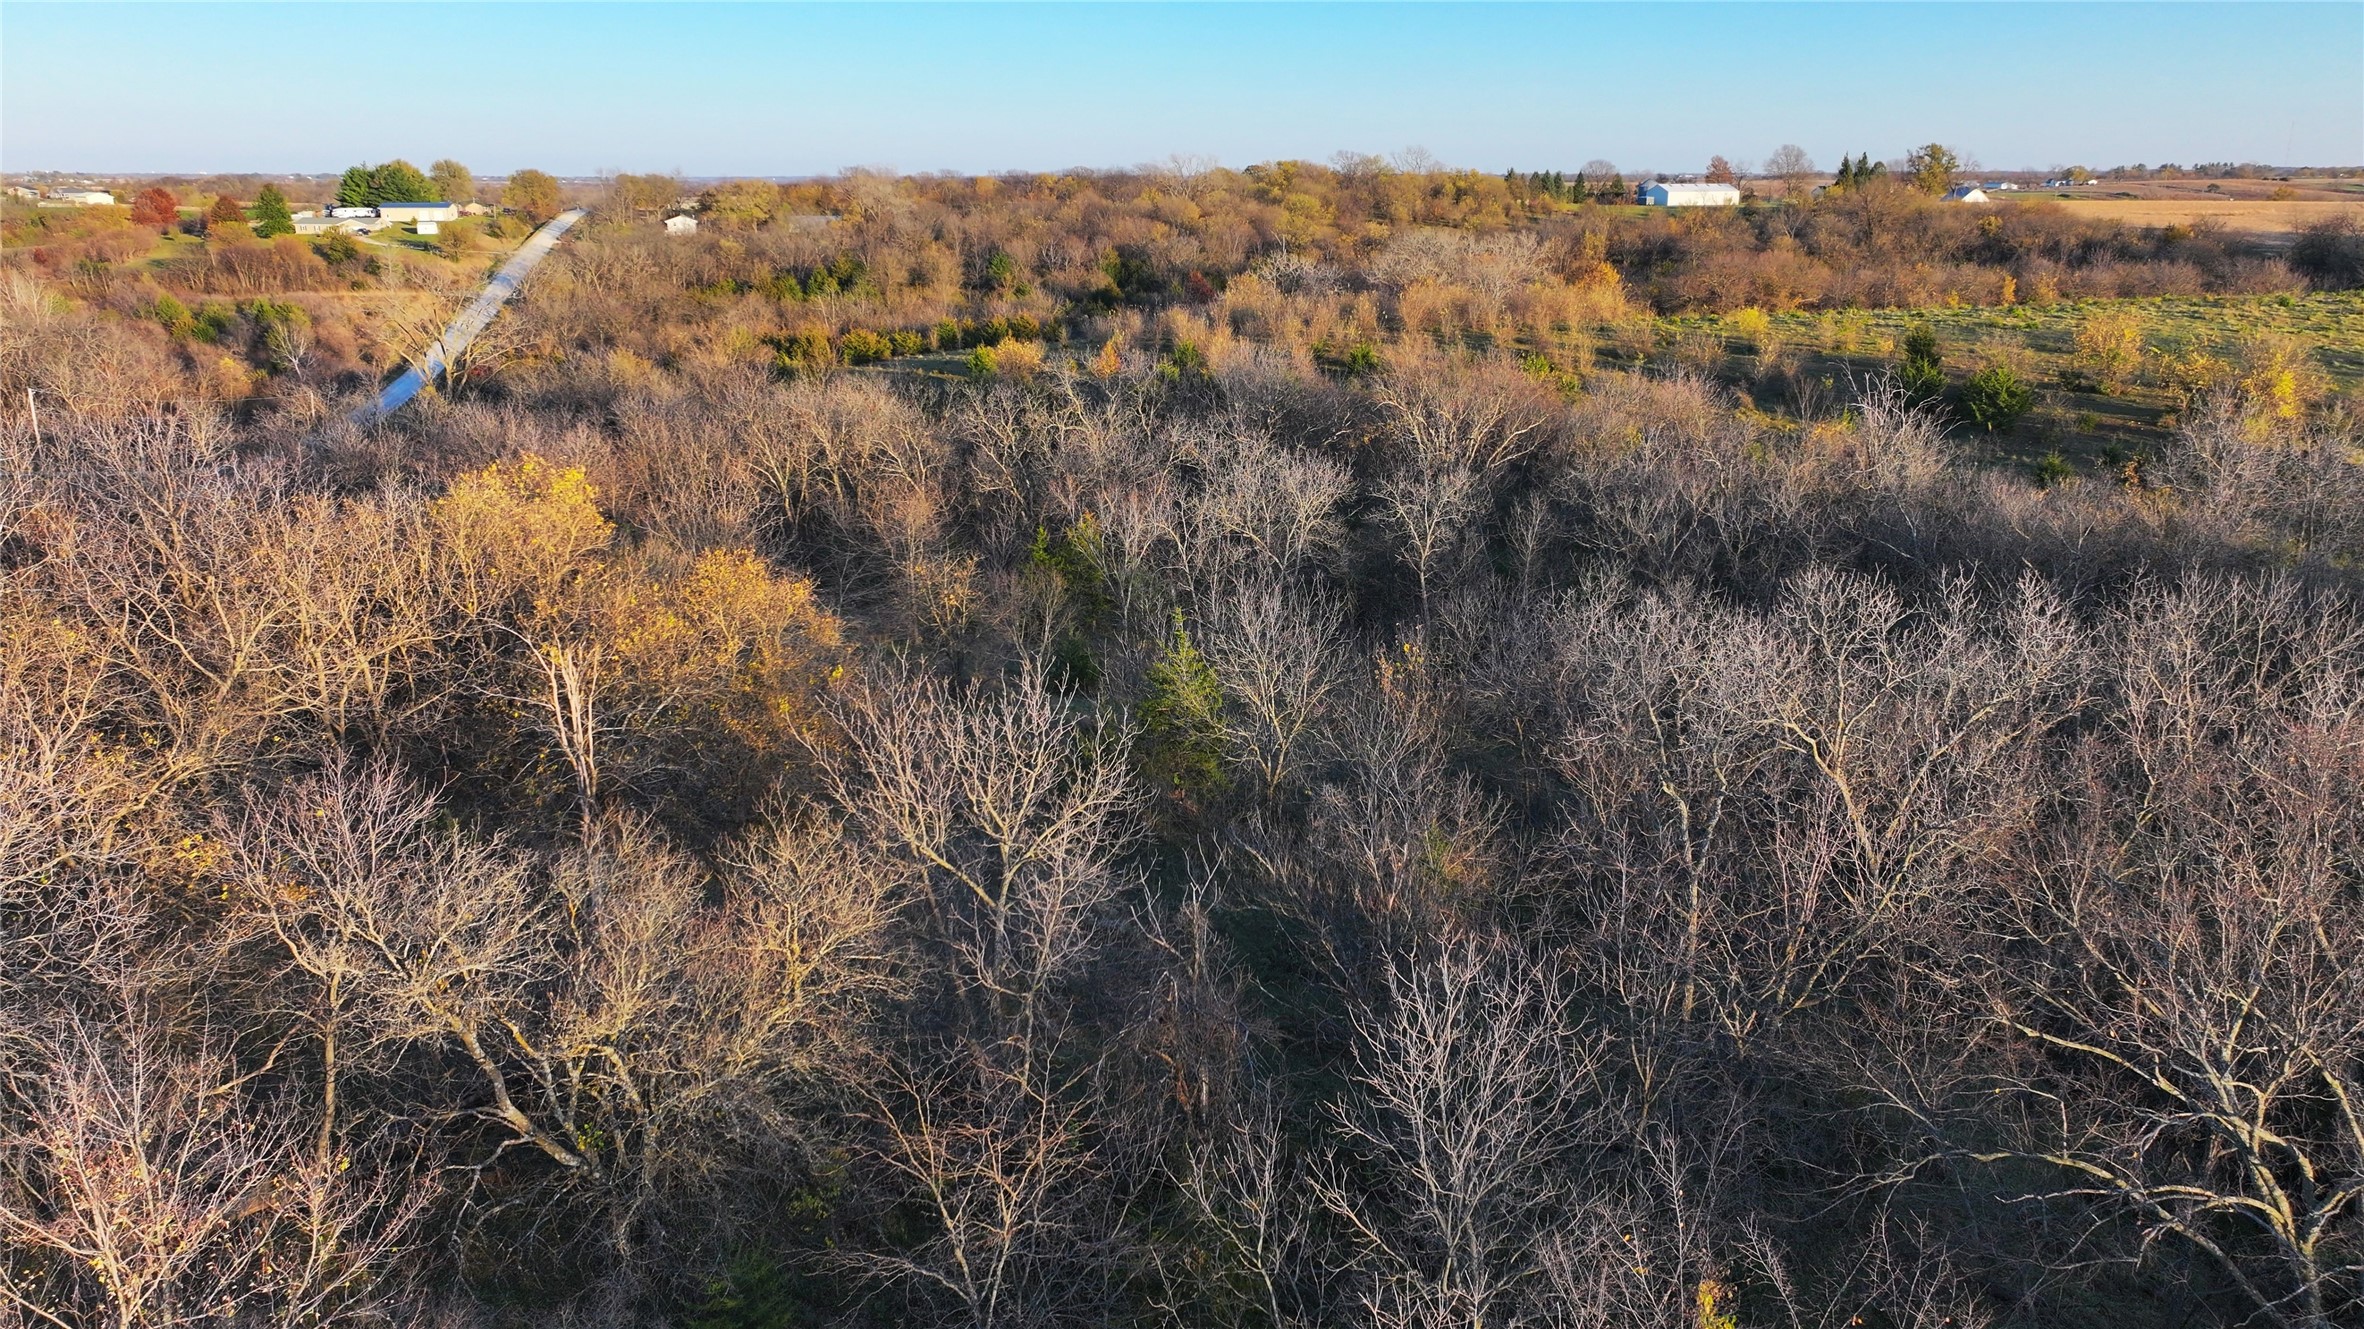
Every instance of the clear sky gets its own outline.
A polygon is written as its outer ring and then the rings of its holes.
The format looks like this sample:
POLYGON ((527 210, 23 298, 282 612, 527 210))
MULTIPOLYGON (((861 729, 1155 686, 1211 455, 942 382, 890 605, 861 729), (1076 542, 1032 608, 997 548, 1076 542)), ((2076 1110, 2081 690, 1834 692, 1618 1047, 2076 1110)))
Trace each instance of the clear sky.
POLYGON ((2364 3, 1416 4, 39 4, 0 0, 0 169, 133 172, 329 171, 359 160, 458 158, 486 175, 529 165, 568 175, 607 169, 802 176, 858 165, 969 172, 1135 164, 1187 152, 1231 164, 1420 146, 1455 166, 1571 169, 1596 156, 1629 168, 1699 169, 1713 152, 1748 161, 1795 141, 1826 165, 1858 150, 1889 158, 1920 142, 1946 141, 1989 168, 2229 159, 2294 164, 2364 164, 2364 3))

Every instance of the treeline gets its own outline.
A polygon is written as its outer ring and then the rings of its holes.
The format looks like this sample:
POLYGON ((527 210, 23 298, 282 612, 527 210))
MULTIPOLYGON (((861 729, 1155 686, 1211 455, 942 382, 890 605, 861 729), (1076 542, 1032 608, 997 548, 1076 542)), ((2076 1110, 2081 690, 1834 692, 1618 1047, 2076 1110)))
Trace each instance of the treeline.
POLYGON ((717 186, 702 196, 707 223, 739 234, 823 230, 840 235, 873 270, 890 277, 881 287, 977 284, 981 266, 1000 254, 1013 263, 1018 280, 1076 297, 1104 286, 1096 275, 1110 255, 1139 266, 1165 290, 1179 290, 1194 272, 1217 285, 1284 247, 1294 259, 1352 271, 1407 234, 1428 228, 1533 234, 1544 249, 1566 248, 1573 237, 1596 236, 1621 276, 1661 310, 1907 305, 1931 294, 1994 304, 2001 275, 2013 276, 2024 299, 2048 281, 2065 296, 2270 290, 2296 284, 2268 255, 2248 252, 2232 237, 2081 221, 2037 202, 1990 210, 1948 206, 1864 159, 1836 192, 1723 208, 1651 214, 1565 202, 1566 182, 1544 173, 1396 172, 1365 161, 1337 169, 1300 162, 1170 173, 1072 173, 1062 176, 904 179, 856 174, 833 182, 786 185, 746 180, 717 186))

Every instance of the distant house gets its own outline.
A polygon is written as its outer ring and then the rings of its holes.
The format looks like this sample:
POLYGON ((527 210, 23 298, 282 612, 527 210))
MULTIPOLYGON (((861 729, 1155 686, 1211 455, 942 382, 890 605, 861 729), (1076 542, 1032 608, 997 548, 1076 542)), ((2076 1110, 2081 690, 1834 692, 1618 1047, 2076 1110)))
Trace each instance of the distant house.
POLYGON ((665 219, 663 225, 667 234, 675 236, 695 234, 698 225, 696 217, 685 215, 678 215, 665 219))
POLYGON ((24 186, 8 186, 7 191, 8 196, 21 200, 30 201, 37 201, 40 196, 38 191, 24 186))
POLYGON ((1987 192, 1981 187, 1974 185, 1962 185, 1949 190, 1945 196, 1945 200, 1951 202, 1975 204, 1984 204, 1990 201, 1987 192))
POLYGON ((457 206, 447 201, 387 201, 378 204, 376 210, 379 219, 392 222, 431 222, 456 221, 460 215, 457 206))
POLYGON ((115 201, 113 194, 105 190, 89 189, 53 189, 45 202, 51 206, 111 206, 115 201))
POLYGON ((332 206, 326 214, 331 218, 340 220, 373 219, 379 215, 375 207, 359 205, 332 206))
POLYGON ((1696 206, 1737 206, 1741 201, 1740 191, 1735 185, 1719 183, 1675 182, 1652 180, 1641 186, 1639 197, 1645 205, 1669 207, 1696 206))

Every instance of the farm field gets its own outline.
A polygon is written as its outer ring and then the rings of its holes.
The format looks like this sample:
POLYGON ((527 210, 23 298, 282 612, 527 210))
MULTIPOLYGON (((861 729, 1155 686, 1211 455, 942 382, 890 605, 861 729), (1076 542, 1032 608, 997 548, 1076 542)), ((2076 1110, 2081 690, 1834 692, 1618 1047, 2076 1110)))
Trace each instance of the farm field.
POLYGON ((2182 198, 2116 198, 2043 194, 2030 199, 2051 202, 2076 218, 2107 221, 2147 227, 2209 223, 2233 231, 2259 235, 2292 235, 2308 227, 2342 216, 2364 220, 2364 202, 2294 200, 2182 198))

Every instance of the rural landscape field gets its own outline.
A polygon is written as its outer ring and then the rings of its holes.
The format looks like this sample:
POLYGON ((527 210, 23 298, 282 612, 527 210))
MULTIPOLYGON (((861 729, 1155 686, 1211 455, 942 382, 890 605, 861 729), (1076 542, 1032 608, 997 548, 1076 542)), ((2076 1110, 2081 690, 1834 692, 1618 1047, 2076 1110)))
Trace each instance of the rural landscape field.
POLYGON ((884 1329, 2238 1329, 2364 1325, 2364 65, 2364 5, 56 6, 6 3, 0 199, 0 1329, 884 1329), (452 50, 361 86, 352 59, 434 31, 452 50), (236 122, 183 105, 193 66, 254 98, 236 122), (1505 62, 1510 50, 1615 51, 1592 78, 1505 62), (1855 71, 1821 89, 1767 73, 1813 59, 1855 71), (1981 80, 1923 76, 1930 50, 1984 61, 1981 80), (2100 68, 2054 69, 2025 52, 2106 50, 2100 68))

